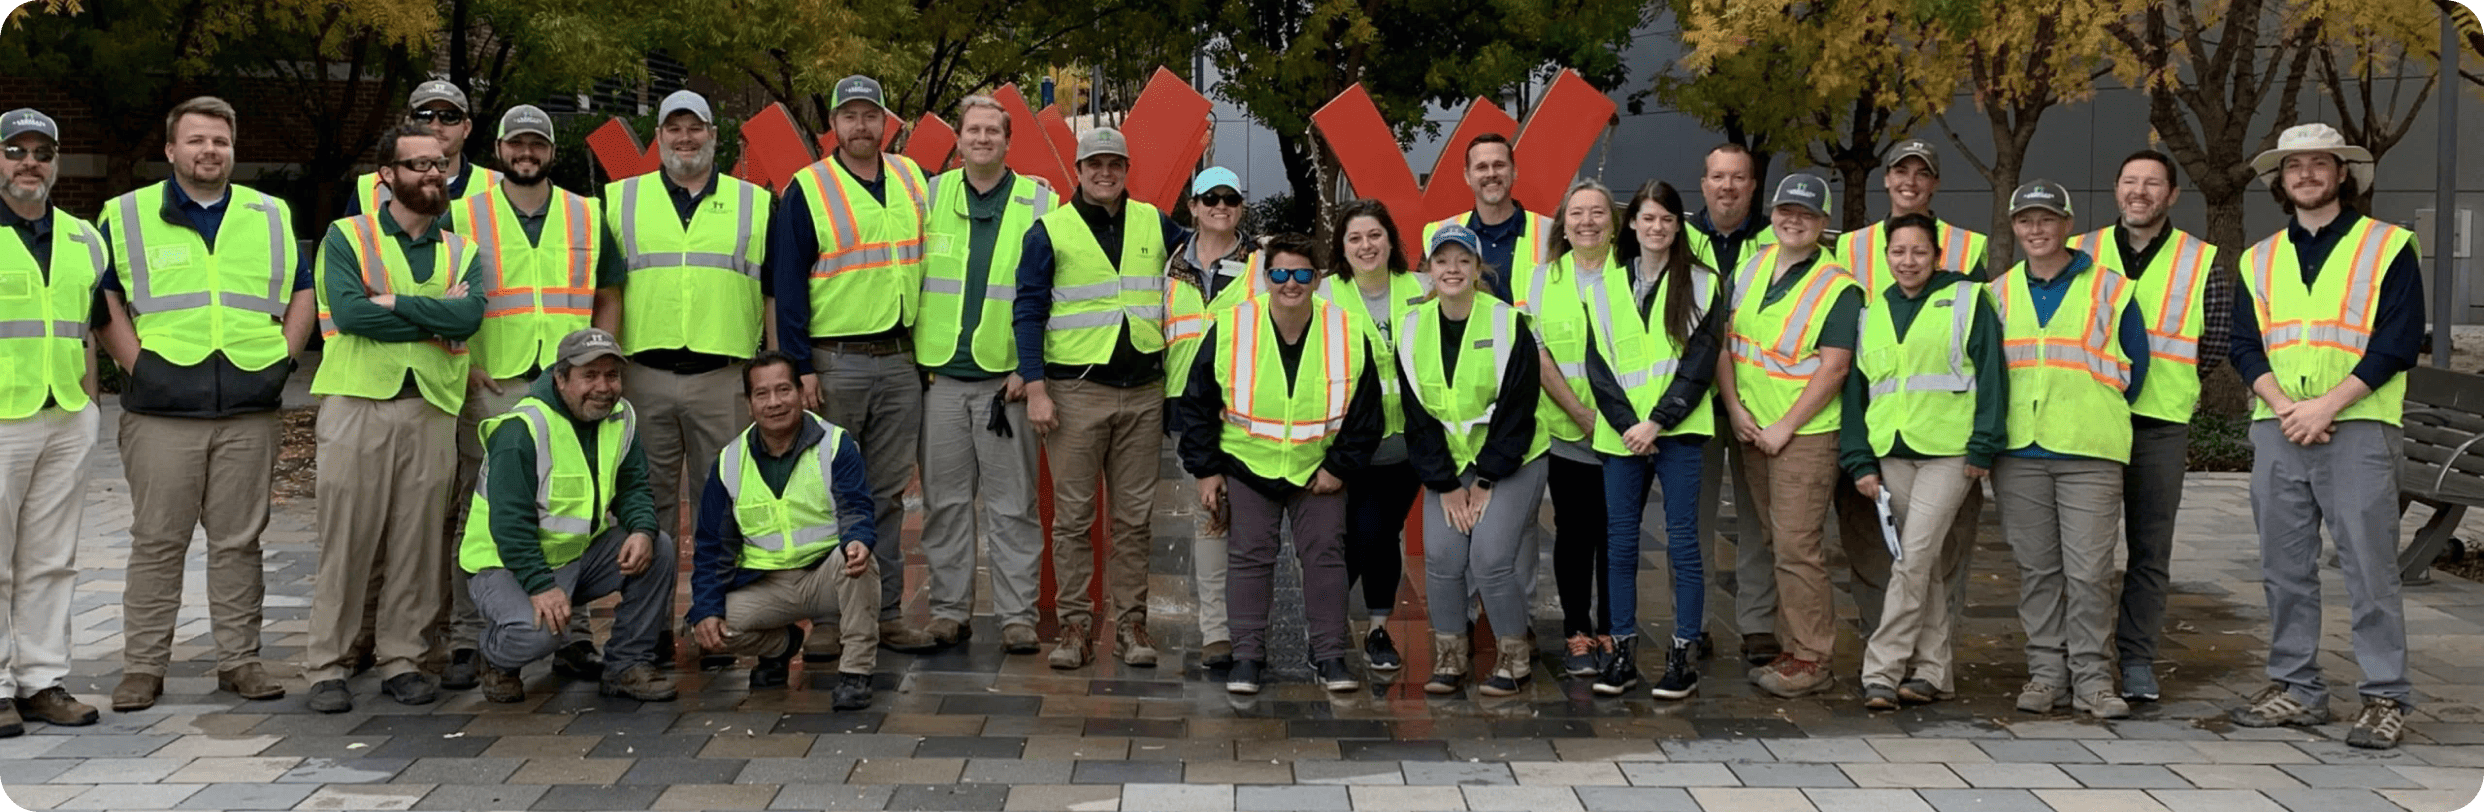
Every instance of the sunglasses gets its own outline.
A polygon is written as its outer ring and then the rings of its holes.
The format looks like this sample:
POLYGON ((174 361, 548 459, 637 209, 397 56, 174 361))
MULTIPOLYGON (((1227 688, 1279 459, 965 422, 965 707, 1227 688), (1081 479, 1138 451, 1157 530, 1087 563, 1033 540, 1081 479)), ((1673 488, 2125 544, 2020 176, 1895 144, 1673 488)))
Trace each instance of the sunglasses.
POLYGON ((423 109, 409 112, 408 119, 415 122, 425 123, 436 122, 443 125, 453 126, 465 122, 466 114, 460 111, 452 109, 423 109))
POLYGON ((4 148, 0 148, 0 156, 12 161, 24 161, 30 158, 36 162, 43 163, 51 163, 57 158, 58 152, 55 147, 45 147, 29 148, 17 145, 9 145, 4 148))
POLYGON ((445 170, 450 164, 446 158, 412 158, 395 161, 392 165, 404 170, 419 173, 426 173, 445 170))
POLYGON ((1270 284, 1282 284, 1290 281, 1300 284, 1309 284, 1317 277, 1317 270, 1310 268, 1268 268, 1265 272, 1270 284))
POLYGON ((1243 205, 1244 197, 1238 193, 1216 193, 1212 192, 1195 196, 1195 200, 1202 205, 1211 206, 1228 206, 1237 207, 1243 205))

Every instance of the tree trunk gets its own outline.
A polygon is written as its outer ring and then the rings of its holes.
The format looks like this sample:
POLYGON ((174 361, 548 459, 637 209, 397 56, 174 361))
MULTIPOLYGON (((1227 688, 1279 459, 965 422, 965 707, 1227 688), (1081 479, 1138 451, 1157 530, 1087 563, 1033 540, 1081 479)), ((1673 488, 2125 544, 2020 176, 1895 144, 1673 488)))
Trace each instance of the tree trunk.
MULTIPOLYGON (((1867 217, 1868 194, 1867 183, 1872 166, 1864 162, 1842 160, 1837 162, 1836 169, 1842 181, 1843 187, 1840 194, 1840 212, 1838 218, 1840 231, 1853 231, 1867 226, 1870 222, 1867 217)), ((1774 190, 1761 190, 1768 193, 1774 190)))
POLYGON ((1278 146, 1291 194, 1289 204, 1281 214, 1279 222, 1261 224, 1262 228, 1272 231, 1310 231, 1318 219, 1325 190, 1320 188, 1310 135, 1306 132, 1279 133, 1278 146))

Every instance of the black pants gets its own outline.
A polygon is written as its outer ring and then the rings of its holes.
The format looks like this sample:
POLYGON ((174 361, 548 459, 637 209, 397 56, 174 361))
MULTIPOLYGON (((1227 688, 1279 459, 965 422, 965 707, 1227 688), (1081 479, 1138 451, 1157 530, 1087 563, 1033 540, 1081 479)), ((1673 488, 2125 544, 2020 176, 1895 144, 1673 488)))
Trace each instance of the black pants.
POLYGON ((1421 483, 1409 462, 1370 466, 1346 479, 1346 506, 1345 554, 1349 588, 1356 583, 1362 584, 1367 609, 1375 613, 1393 609, 1403 576, 1403 531, 1421 483))
POLYGON ((1563 616, 1563 636, 1609 634, 1609 614, 1607 610, 1607 515, 1601 466, 1550 455, 1549 488, 1555 511, 1554 574, 1563 616))

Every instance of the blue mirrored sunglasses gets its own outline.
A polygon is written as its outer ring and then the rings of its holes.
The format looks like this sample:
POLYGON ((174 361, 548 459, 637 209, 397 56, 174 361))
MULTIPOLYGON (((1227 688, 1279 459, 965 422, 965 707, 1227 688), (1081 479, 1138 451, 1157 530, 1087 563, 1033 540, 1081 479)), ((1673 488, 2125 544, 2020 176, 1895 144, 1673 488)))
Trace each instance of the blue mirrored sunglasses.
POLYGON ((1270 268, 1265 271, 1270 284, 1282 284, 1290 280, 1302 284, 1309 284, 1317 277, 1317 270, 1310 268, 1270 268))

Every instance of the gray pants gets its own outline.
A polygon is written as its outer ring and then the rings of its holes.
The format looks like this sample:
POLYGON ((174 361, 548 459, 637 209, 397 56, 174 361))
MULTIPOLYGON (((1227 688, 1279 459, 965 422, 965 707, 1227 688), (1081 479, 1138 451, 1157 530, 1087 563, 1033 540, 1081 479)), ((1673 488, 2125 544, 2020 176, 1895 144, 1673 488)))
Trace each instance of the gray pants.
MULTIPOLYGON (((1492 498, 1471 534, 1459 532, 1447 522, 1439 494, 1426 489, 1423 495, 1426 593, 1433 596, 1479 594, 1485 613, 1498 624, 1505 618, 1529 618, 1527 568, 1522 561, 1532 549, 1525 541, 1526 532, 1535 522, 1549 464, 1539 457, 1494 485, 1492 498)), ((1463 605, 1437 600, 1428 603, 1428 615, 1434 632, 1463 636, 1468 615, 1463 605)), ((1515 636, 1527 628, 1523 622, 1512 628, 1495 627, 1495 633, 1515 636)), ((1471 473, 1461 478, 1461 485, 1472 484, 1475 478, 1471 473)))
MULTIPOLYGON (((667 628, 677 571, 675 546, 670 534, 658 534, 651 546, 653 563, 639 576, 623 576, 617 559, 628 532, 616 527, 596 537, 581 557, 553 571, 554 584, 566 592, 574 608, 615 592, 621 595, 604 659, 606 674, 617 674, 639 664, 652 662, 658 635, 667 628)), ((495 667, 514 670, 551 655, 561 641, 561 631, 538 626, 529 593, 507 569, 495 568, 472 574, 469 585, 474 603, 488 622, 479 647, 485 660, 495 667)))
POLYGON ((2131 458, 2124 475, 2124 521, 2128 557, 2119 599, 2120 612, 2116 633, 2116 651, 2122 667, 2151 665, 2155 662, 2166 615, 2172 549, 2187 462, 2188 424, 2135 428, 2131 458))
POLYGON ((2027 635, 2026 652, 2030 681, 2074 690, 2079 697, 2115 688, 2108 636, 2113 622, 2116 556, 2121 522, 2123 465, 2112 461, 2048 459, 2005 456, 1998 459, 1993 473, 2005 534, 2017 561, 2020 575, 2019 613, 2027 635))
POLYGON ((931 617, 965 623, 973 614, 978 520, 985 554, 989 558, 993 611, 1003 625, 1035 626, 1044 539, 1035 508, 1036 434, 1026 420, 1024 402, 1005 404, 1003 410, 1014 434, 1006 439, 987 430, 995 394, 1003 390, 1006 378, 970 382, 935 374, 924 394, 920 438, 924 515, 921 545, 927 568, 931 617))
POLYGON ((2356 692, 2413 704, 2406 668, 2405 615, 2396 558, 2399 540, 2396 471, 2402 436, 2400 428, 2372 421, 2339 422, 2330 443, 2301 447, 2284 439, 2277 419, 2255 421, 2250 431, 2255 453, 2251 501, 2259 532, 2264 583, 2272 627, 2267 672, 2273 681, 2286 685, 2298 700, 2325 703, 2328 693, 2317 662, 2322 612, 2319 569, 2320 525, 2325 521, 2337 550, 2352 609, 2352 645, 2364 677, 2356 692))
POLYGON ((1766 524, 1749 489, 1747 471, 1739 444, 1722 431, 1707 444, 1702 466, 1701 524, 1706 572, 1718 572, 1714 550, 1721 526, 1715 519, 1715 507, 1729 478, 1724 475, 1730 466, 1731 500, 1735 507, 1734 594, 1733 629, 1744 634, 1773 633, 1777 595, 1774 569, 1775 559, 1766 524))
POLYGON ((822 417, 851 433, 863 454, 875 509, 875 525, 883 533, 874 550, 881 586, 880 621, 897 620, 904 597, 903 494, 914 478, 925 408, 922 375, 911 352, 882 355, 822 351, 812 356, 819 378, 822 417))
POLYGON ((1320 495, 1301 488, 1280 500, 1271 498, 1240 482, 1227 478, 1227 492, 1232 511, 1228 557, 1228 599, 1234 656, 1238 659, 1265 659, 1265 634, 1273 600, 1275 566, 1282 547, 1282 529, 1289 524, 1302 571, 1305 618, 1314 661, 1346 656, 1348 632, 1346 613, 1348 593, 1344 554, 1345 498, 1342 492, 1320 495))

